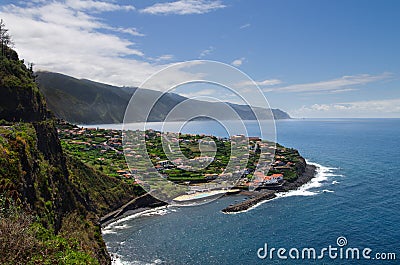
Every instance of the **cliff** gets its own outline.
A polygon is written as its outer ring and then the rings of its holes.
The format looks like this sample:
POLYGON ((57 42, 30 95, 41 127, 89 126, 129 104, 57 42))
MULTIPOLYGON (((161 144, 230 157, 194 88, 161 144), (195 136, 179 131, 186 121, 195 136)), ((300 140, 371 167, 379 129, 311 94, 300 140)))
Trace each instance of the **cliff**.
POLYGON ((116 209, 141 193, 141 189, 126 185, 115 179, 109 177, 64 154, 60 143, 55 125, 44 99, 36 86, 32 72, 26 68, 15 52, 11 50, 10 56, 0 56, 0 190, 0 231, 1 237, 0 252, 0 264, 24 264, 28 263, 41 264, 110 264, 110 259, 100 232, 99 217, 110 211, 116 209))

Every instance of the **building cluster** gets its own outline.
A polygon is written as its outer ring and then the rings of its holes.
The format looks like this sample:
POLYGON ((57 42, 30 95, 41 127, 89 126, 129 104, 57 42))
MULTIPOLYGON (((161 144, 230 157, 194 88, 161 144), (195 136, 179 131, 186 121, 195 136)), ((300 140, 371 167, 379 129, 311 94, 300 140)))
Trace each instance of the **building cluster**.
MULTIPOLYGON (((137 175, 146 178, 161 175, 167 179, 169 170, 178 169, 193 172, 198 168, 202 168, 214 162, 215 157, 204 155, 190 158, 175 156, 171 160, 161 159, 157 152, 161 152, 159 138, 164 137, 166 146, 173 155, 174 150, 170 145, 180 147, 179 143, 191 145, 195 144, 216 145, 212 136, 182 135, 175 133, 162 133, 148 129, 146 134, 142 131, 129 131, 121 134, 122 131, 91 128, 67 127, 59 128, 59 135, 70 144, 79 146, 82 151, 98 150, 100 154, 110 154, 125 155, 126 160, 139 161, 143 158, 151 158, 153 165, 146 163, 139 164, 137 169, 116 169, 114 173, 124 179, 134 179, 138 181, 137 175), (152 147, 155 153, 149 153, 145 146, 152 147), (123 136, 125 140, 123 145, 123 136)), ((273 142, 263 141, 258 137, 246 137, 242 135, 237 135, 230 138, 217 138, 225 144, 228 140, 232 147, 229 170, 218 169, 204 174, 204 182, 214 181, 214 183, 235 181, 239 179, 237 185, 244 186, 254 184, 261 186, 281 185, 284 181, 285 171, 294 170, 296 164, 291 158, 295 150, 278 147, 273 142), (246 166, 250 157, 259 156, 253 167, 246 166)), ((97 160, 104 162, 107 156, 100 156, 97 160)))
POLYGON ((115 151, 118 154, 122 154, 122 141, 120 132, 117 130, 108 130, 92 128, 84 128, 75 127, 71 128, 58 129, 58 133, 63 139, 68 140, 70 144, 81 145, 84 152, 93 149, 100 149, 102 154, 109 150, 115 151))

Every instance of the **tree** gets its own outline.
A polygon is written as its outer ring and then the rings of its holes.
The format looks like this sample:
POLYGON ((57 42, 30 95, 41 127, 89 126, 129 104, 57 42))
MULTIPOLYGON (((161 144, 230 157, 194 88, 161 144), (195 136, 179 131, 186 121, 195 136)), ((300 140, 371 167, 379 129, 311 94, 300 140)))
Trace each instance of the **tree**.
POLYGON ((3 19, 1 19, 0 22, 0 34, 1 56, 6 56, 8 50, 13 44, 11 36, 9 33, 9 31, 5 26, 3 19))

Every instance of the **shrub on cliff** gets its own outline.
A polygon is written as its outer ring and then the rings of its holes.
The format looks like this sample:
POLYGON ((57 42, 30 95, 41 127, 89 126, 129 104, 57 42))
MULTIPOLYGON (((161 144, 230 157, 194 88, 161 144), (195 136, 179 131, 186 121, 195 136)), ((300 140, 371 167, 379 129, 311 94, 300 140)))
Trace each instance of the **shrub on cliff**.
POLYGON ((98 264, 97 260, 85 253, 78 243, 77 239, 67 238, 54 234, 51 230, 43 227, 41 223, 37 221, 37 217, 5 196, 1 195, 0 200, 0 264, 60 264, 62 260, 62 264, 98 264))

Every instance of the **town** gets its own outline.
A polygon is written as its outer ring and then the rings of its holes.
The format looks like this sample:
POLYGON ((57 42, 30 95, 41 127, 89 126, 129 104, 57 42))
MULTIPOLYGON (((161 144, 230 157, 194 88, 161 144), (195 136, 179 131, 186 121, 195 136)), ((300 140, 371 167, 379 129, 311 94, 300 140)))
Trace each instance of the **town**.
POLYGON ((173 183, 189 185, 192 192, 229 187, 242 190, 250 188, 279 190, 285 182, 294 182, 298 176, 297 164, 301 157, 297 150, 284 147, 278 144, 262 140, 257 137, 246 137, 242 135, 233 136, 229 139, 206 135, 171 133, 162 133, 154 130, 140 131, 128 131, 123 140, 122 131, 118 130, 79 127, 60 120, 58 127, 58 131, 64 150, 90 166, 108 175, 134 185, 147 185, 149 180, 161 177, 173 183))

